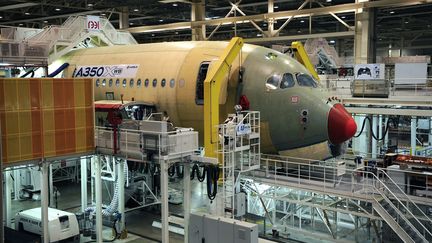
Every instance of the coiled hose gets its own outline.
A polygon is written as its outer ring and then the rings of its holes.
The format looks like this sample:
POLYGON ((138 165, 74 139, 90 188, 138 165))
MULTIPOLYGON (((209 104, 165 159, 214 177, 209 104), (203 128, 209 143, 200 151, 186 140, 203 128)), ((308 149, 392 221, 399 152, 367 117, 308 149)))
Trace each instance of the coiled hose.
POLYGON ((396 122, 392 119, 394 118, 389 118, 386 124, 386 127, 382 137, 380 138, 377 137, 373 132, 372 122, 370 118, 371 117, 365 117, 365 120, 364 118, 363 123, 360 131, 359 134, 353 136, 356 138, 360 136, 363 132, 366 124, 366 121, 369 121, 369 126, 371 134, 374 139, 378 141, 383 140, 388 132, 389 128, 390 121, 396 122))

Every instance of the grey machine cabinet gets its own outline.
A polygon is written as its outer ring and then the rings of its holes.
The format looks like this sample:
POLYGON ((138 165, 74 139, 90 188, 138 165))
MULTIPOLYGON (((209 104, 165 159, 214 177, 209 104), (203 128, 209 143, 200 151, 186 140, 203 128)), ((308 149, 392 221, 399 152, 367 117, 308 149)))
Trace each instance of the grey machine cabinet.
POLYGON ((189 224, 189 243, 217 243, 221 242, 226 243, 258 243, 258 226, 255 224, 232 219, 203 214, 191 214, 189 224))

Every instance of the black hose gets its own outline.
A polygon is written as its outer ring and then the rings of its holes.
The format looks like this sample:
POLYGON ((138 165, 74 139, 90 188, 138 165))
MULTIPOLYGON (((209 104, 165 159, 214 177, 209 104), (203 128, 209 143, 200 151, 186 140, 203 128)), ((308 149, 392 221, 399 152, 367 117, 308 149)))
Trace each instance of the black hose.
POLYGON ((366 121, 369 121, 369 126, 371 134, 374 139, 378 141, 383 140, 388 132, 389 128, 390 121, 394 121, 393 120, 392 118, 389 118, 386 124, 386 127, 384 132, 381 138, 378 138, 373 132, 372 122, 370 118, 371 117, 365 117, 365 118, 362 125, 360 132, 356 135, 354 135, 355 138, 359 137, 363 132, 366 124, 366 121))
POLYGON ((52 73, 47 76, 48 77, 54 77, 69 66, 69 63, 65 63, 63 64, 57 69, 52 73))
POLYGON ((34 69, 32 69, 26 72, 26 73, 21 76, 20 77, 20 78, 24 78, 28 76, 30 74, 32 74, 32 78, 34 75, 34 69))
POLYGON ((214 200, 217 194, 217 184, 219 177, 219 170, 218 166, 209 165, 207 169, 207 191, 208 197, 211 201, 214 200))
POLYGON ((173 165, 169 167, 168 170, 168 174, 171 178, 172 177, 175 175, 175 165, 173 165))
POLYGON ((176 173, 178 178, 183 178, 184 176, 184 167, 182 165, 178 164, 175 165, 176 173))

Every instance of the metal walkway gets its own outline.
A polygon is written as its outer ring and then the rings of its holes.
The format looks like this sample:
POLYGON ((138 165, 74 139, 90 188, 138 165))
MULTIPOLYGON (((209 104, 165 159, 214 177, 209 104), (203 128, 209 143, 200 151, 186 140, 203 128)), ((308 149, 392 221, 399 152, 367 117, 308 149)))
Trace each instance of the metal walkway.
POLYGON ((24 65, 31 62, 37 66, 45 66, 51 63, 67 53, 76 47, 119 45, 138 44, 130 33, 116 30, 109 20, 100 16, 100 30, 89 30, 86 25, 87 21, 87 16, 71 16, 60 26, 49 26, 41 30, 36 30, 20 31, 19 28, 10 28, 2 29, 2 41, 0 41, 1 57, 1 61, 17 65, 24 65))
POLYGON ((425 207, 418 205, 407 195, 396 184, 382 169, 372 172, 365 171, 364 168, 354 169, 347 169, 344 164, 323 164, 317 161, 304 161, 292 158, 273 158, 263 155, 260 169, 242 174, 242 184, 248 191, 249 210, 256 214, 267 217, 279 230, 287 229, 303 230, 308 228, 315 233, 321 226, 323 235, 327 234, 328 238, 337 241, 353 240, 358 241, 374 238, 381 241, 385 230, 383 226, 390 227, 403 242, 428 242, 432 240, 432 221, 425 211, 425 207), (370 227, 376 234, 369 234, 366 238, 360 229, 370 227))

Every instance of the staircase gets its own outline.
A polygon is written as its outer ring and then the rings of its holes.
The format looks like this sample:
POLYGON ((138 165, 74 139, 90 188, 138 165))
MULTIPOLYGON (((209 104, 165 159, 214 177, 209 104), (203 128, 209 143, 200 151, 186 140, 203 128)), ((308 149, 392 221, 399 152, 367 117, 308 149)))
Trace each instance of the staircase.
POLYGON ((373 208, 399 237, 403 242, 428 242, 432 240, 432 235, 430 229, 425 225, 432 223, 430 219, 403 191, 386 173, 385 171, 378 169, 378 175, 374 179, 376 183, 372 194, 375 201, 373 204, 373 208), (385 178, 386 184, 381 180, 385 178))
POLYGON ((109 20, 100 16, 100 30, 90 30, 86 28, 87 16, 71 16, 60 26, 49 26, 39 31, 34 31, 33 35, 28 35, 23 39, 8 40, 8 44, 1 43, 4 47, 0 49, 12 49, 11 44, 16 51, 9 51, 11 58, 21 58, 38 57, 47 59, 49 64, 56 60, 70 51, 74 48, 79 47, 92 47, 112 45, 121 45, 138 44, 130 33, 116 30, 109 20))

